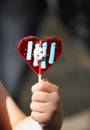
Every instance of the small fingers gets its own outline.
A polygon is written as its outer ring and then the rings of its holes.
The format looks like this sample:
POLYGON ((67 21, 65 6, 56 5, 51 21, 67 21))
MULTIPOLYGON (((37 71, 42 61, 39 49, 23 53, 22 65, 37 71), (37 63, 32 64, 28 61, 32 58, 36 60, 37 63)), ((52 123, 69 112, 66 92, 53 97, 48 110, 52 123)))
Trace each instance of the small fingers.
POLYGON ((41 113, 34 111, 31 112, 31 117, 35 120, 39 122, 41 124, 45 124, 50 121, 51 116, 49 115, 52 113, 41 113))
POLYGON ((46 109, 46 105, 47 107, 46 103, 44 103, 32 102, 30 105, 31 110, 34 111, 42 113, 44 113, 46 109))
POLYGON ((32 96, 32 101, 42 102, 46 103, 44 102, 48 102, 50 97, 48 93, 40 91, 35 91, 32 96))

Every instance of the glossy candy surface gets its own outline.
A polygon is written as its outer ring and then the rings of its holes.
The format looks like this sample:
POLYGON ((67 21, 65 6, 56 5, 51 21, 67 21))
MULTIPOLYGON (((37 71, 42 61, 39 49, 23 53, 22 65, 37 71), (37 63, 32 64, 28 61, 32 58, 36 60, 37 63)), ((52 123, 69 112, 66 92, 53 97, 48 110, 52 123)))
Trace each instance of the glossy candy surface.
POLYGON ((62 53, 62 41, 59 39, 53 36, 51 36, 42 40, 34 36, 28 36, 24 38, 20 40, 20 41, 18 45, 18 49, 19 53, 24 60, 28 65, 37 75, 40 74, 44 74, 49 68, 50 67, 56 62, 61 55, 62 53))

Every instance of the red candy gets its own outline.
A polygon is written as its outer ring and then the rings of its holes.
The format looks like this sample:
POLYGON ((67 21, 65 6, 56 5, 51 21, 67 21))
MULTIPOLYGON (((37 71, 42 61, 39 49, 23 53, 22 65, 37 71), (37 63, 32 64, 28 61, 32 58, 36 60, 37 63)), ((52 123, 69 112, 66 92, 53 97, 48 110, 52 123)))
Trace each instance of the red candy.
POLYGON ((49 68, 49 67, 53 65, 53 63, 55 63, 61 55, 62 53, 62 44, 61 40, 53 36, 51 36, 42 40, 34 36, 28 36, 20 40, 19 44, 18 45, 18 49, 19 53, 24 60, 28 65, 28 66, 32 68, 32 69, 37 75, 40 74, 44 74, 49 68))

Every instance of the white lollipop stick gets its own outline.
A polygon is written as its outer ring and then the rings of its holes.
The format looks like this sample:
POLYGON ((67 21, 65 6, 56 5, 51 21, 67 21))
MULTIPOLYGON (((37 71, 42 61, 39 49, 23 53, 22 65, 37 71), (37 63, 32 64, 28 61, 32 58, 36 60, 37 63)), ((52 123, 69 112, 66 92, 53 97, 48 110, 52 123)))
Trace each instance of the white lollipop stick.
POLYGON ((42 81, 41 80, 42 75, 40 73, 38 76, 38 82, 42 81))

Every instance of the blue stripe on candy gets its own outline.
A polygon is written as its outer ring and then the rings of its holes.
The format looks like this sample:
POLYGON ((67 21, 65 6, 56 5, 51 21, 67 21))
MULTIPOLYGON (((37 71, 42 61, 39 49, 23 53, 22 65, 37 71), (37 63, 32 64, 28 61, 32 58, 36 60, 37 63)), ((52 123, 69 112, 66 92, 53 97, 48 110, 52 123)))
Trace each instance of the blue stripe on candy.
MULTIPOLYGON (((38 59, 34 57, 33 66, 37 67, 38 65, 38 59)), ((39 46, 39 44, 35 44, 35 48, 38 48, 39 46)))
POLYGON ((32 41, 29 41, 28 44, 27 54, 26 58, 27 60, 31 60, 32 55, 32 51, 33 43, 32 41))
MULTIPOLYGON (((45 56, 42 60, 41 64, 41 68, 44 69, 46 68, 46 58, 45 56)), ((43 48, 46 52, 47 48, 47 42, 44 42, 43 44, 43 48)))
POLYGON ((50 54, 49 60, 49 64, 53 64, 54 63, 55 53, 56 43, 54 41, 51 45, 50 54))

